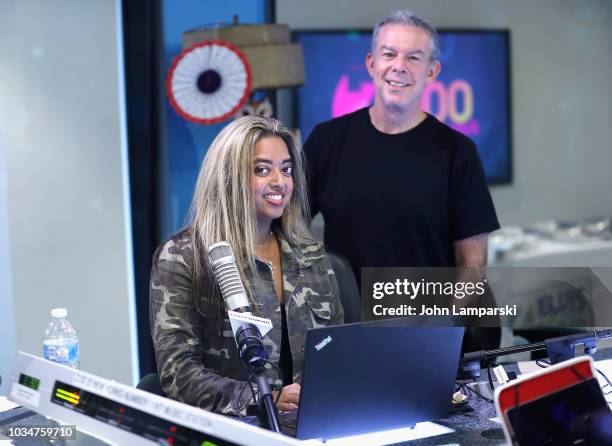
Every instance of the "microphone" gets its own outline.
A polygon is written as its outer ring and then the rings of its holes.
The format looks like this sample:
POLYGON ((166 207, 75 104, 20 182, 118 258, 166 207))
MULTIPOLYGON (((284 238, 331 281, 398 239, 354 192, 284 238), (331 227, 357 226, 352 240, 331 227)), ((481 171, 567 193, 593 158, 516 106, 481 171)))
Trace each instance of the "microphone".
POLYGON ((236 261, 232 248, 228 242, 223 241, 212 245, 208 248, 208 254, 213 270, 214 274, 219 286, 227 309, 233 311, 251 313, 250 303, 238 272, 236 261))
MULTIPOLYGON (((267 428, 275 432, 280 432, 277 410, 274 403, 270 386, 266 377, 264 367, 268 357, 263 345, 262 335, 257 325, 241 320, 239 324, 232 323, 232 328, 241 360, 254 377, 260 394, 259 403, 259 409, 260 419, 267 428)), ((219 286, 227 310, 252 315, 251 306, 239 273, 233 251, 230 244, 226 240, 210 246, 207 251, 214 275, 219 286)))
MULTIPOLYGON (((236 260, 229 242, 223 241, 210 246, 207 251, 211 265, 227 310, 247 314, 252 314, 250 303, 237 268, 236 260)), ((267 359, 267 354, 264 348, 261 333, 256 325, 246 322, 242 322, 238 325, 232 324, 234 336, 241 359, 247 367, 258 365, 261 361, 267 359)))

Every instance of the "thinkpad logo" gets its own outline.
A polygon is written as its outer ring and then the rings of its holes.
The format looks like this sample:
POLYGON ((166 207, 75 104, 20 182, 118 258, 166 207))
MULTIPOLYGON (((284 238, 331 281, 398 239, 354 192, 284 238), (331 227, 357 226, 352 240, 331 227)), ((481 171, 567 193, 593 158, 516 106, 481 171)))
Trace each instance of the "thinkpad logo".
POLYGON ((318 352, 319 351, 332 341, 332 340, 331 336, 328 336, 325 338, 317 344, 316 343, 315 348, 318 352))

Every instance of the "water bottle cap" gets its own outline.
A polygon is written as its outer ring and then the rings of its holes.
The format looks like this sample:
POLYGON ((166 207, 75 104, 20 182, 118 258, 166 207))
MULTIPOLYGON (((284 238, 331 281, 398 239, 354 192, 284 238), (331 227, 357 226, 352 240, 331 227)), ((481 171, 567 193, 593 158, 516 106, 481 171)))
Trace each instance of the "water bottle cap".
POLYGON ((68 313, 66 308, 55 308, 51 310, 51 316, 54 318, 66 318, 66 317, 68 313))

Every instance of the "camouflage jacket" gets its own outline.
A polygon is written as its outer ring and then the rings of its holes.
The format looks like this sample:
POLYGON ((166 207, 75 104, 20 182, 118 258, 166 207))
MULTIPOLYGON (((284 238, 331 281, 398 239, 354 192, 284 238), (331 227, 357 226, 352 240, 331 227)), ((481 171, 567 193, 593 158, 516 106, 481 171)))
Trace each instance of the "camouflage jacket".
MULTIPOLYGON (((248 375, 241 363, 229 321, 225 310, 222 331, 218 325, 218 314, 207 314, 201 299, 196 299, 192 290, 191 276, 193 261, 193 247, 185 232, 173 237, 161 247, 160 254, 153 267, 150 282, 150 327, 162 387, 169 397, 192 405, 222 413, 236 415, 252 397, 249 388, 240 395, 248 375)), ((320 244, 305 245, 298 248, 290 246, 281 233, 277 233, 281 252, 284 300, 286 305, 289 340, 293 361, 293 382, 300 382, 303 362, 306 332, 308 328, 343 323, 343 314, 336 278, 320 244)), ((252 285, 258 307, 257 314, 272 320, 273 328, 263 339, 271 362, 278 364, 281 344, 281 311, 274 287, 272 273, 267 263, 257 259, 258 276, 255 280, 251 271, 246 274, 252 285)))

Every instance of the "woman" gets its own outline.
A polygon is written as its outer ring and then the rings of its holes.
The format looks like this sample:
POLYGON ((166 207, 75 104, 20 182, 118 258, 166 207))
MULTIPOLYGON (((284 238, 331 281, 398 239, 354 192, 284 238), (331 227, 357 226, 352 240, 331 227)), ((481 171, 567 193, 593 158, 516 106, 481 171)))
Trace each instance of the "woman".
POLYGON ((321 246, 313 240, 307 229, 308 205, 301 153, 290 133, 276 120, 258 117, 243 117, 234 121, 222 130, 212 143, 201 166, 192 202, 187 226, 159 248, 154 256, 150 287, 150 324, 161 384, 168 397, 209 410, 238 415, 252 398, 250 390, 243 392, 248 374, 241 363, 225 308, 206 254, 208 245, 227 240, 231 245, 255 315, 271 319, 274 328, 263 338, 271 362, 278 364, 283 374, 283 387, 276 406, 281 410, 295 410, 299 401, 300 382, 306 331, 311 327, 342 323, 343 317, 336 280, 321 246))

